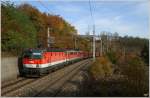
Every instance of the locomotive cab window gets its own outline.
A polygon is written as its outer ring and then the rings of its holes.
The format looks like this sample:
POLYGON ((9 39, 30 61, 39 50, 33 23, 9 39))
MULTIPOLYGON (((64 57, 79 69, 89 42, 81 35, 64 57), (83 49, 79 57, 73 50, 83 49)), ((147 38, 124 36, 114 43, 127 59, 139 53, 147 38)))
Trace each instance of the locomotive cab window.
POLYGON ((41 59, 42 58, 42 54, 40 53, 34 53, 32 54, 34 59, 41 59))
POLYGON ((24 53, 23 57, 25 58, 34 59, 41 59, 42 58, 42 54, 41 53, 37 53, 28 52, 24 53))

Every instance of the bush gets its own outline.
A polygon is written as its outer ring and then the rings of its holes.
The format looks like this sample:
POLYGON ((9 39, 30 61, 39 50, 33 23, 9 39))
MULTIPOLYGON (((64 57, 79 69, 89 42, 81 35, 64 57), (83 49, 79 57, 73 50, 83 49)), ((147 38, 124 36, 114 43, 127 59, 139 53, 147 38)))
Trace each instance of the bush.
POLYGON ((149 64, 149 48, 147 43, 143 48, 141 52, 141 57, 148 66, 149 64))
POLYGON ((124 88, 124 93, 128 96, 142 96, 145 94, 143 93, 148 93, 148 76, 146 76, 146 72, 144 64, 140 58, 139 57, 135 57, 126 62, 128 63, 128 64, 122 67, 121 70, 123 75, 126 76, 127 79, 125 84, 123 84, 124 88))
POLYGON ((90 71, 93 76, 93 77, 97 79, 106 77, 111 75, 113 72, 112 66, 108 59, 105 57, 99 57, 101 58, 97 58, 93 65, 91 66, 90 71))
POLYGON ((117 56, 115 52, 111 51, 109 52, 107 52, 107 56, 112 63, 115 64, 117 63, 117 56))
POLYGON ((134 56, 132 55, 126 62, 124 65, 120 65, 119 68, 119 72, 120 74, 113 74, 114 67, 118 65, 113 66, 113 68, 112 69, 112 64, 110 63, 108 58, 104 57, 102 57, 98 58, 90 68, 90 77, 91 77, 87 84, 89 85, 90 94, 88 93, 89 95, 94 96, 109 96, 114 97, 118 96, 127 97, 141 97, 145 95, 143 94, 148 94, 149 90, 148 71, 148 67, 146 66, 144 66, 144 64, 141 59, 141 58, 134 55, 134 56), (121 70, 121 73, 120 72, 121 70))

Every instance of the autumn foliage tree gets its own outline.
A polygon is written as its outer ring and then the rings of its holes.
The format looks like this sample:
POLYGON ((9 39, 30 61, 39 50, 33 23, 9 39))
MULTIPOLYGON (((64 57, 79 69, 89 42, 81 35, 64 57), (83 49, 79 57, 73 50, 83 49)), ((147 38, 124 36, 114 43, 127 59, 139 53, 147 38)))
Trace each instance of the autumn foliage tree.
POLYGON ((8 51, 12 53, 17 53, 24 48, 31 48, 36 46, 36 29, 33 24, 32 22, 26 14, 16 9, 13 4, 10 4, 9 2, 6 2, 2 3, 1 7, 2 15, 1 13, 2 17, 1 16, 2 24, 2 33, 1 31, 2 36, 1 37, 2 41, 1 46, 2 44, 2 51, 8 51))
POLYGON ((47 47, 47 29, 49 26, 50 30, 50 36, 54 37, 54 41, 55 43, 51 45, 52 47, 63 48, 74 48, 74 43, 73 45, 74 40, 74 36, 78 35, 77 34, 77 31, 74 26, 73 26, 58 15, 53 15, 40 12, 38 9, 28 4, 22 4, 18 6, 16 6, 13 4, 9 2, 3 2, 2 5, 2 52, 9 52, 17 54, 22 50, 25 48, 34 48, 38 46, 45 48, 47 47))
POLYGON ((42 44, 43 47, 47 47, 47 29, 49 26, 50 30, 50 35, 55 38, 55 44, 53 44, 53 47, 66 48, 73 48, 72 43, 73 43, 72 36, 72 35, 76 35, 77 34, 77 30, 67 22, 61 17, 58 15, 54 15, 43 13, 42 14, 39 10, 32 6, 28 4, 23 4, 18 7, 18 10, 22 10, 21 11, 26 13, 30 18, 31 21, 33 21, 33 23, 35 26, 37 30, 38 34, 37 33, 38 44, 42 44))

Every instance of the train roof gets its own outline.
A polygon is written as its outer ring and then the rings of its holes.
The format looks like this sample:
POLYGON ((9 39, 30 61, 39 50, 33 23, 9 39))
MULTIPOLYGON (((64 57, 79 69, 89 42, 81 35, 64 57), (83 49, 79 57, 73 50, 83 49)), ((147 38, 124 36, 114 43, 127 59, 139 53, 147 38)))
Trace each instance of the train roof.
POLYGON ((65 49, 51 48, 46 49, 34 48, 29 48, 31 49, 27 49, 23 52, 34 52, 32 53, 36 52, 35 53, 39 52, 37 53, 46 51, 49 52, 82 52, 78 50, 69 49, 65 49))
POLYGON ((76 52, 80 50, 67 49, 64 49, 54 48, 50 48, 46 50, 49 52, 76 52))
POLYGON ((82 51, 74 50, 66 50, 66 52, 80 52, 82 51))
POLYGON ((46 51, 43 49, 36 49, 30 48, 32 49, 27 49, 23 51, 25 52, 29 52, 36 53, 40 53, 46 51))
POLYGON ((66 50, 62 49, 47 49, 47 52, 64 52, 66 50))

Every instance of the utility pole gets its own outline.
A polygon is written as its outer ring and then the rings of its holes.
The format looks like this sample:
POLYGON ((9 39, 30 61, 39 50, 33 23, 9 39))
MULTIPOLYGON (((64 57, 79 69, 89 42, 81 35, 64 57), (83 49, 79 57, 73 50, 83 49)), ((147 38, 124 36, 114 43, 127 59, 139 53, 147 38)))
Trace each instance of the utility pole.
POLYGON ((95 61, 95 25, 93 25, 93 61, 95 61))
POLYGON ((76 35, 73 34, 72 36, 73 44, 74 42, 73 47, 75 50, 77 48, 77 44, 76 40, 77 42, 76 35))
POLYGON ((124 61, 125 63, 126 57, 126 47, 123 47, 123 51, 124 61))
POLYGON ((90 31, 89 33, 90 43, 89 42, 90 46, 90 53, 94 52, 93 51, 93 37, 94 36, 90 35, 90 31))
POLYGON ((102 55, 103 50, 102 41, 102 37, 100 36, 99 35, 100 39, 100 54, 102 57, 103 53, 102 55))
POLYGON ((107 31, 106 33, 106 52, 108 52, 109 39, 109 36, 107 31))
POLYGON ((47 33, 47 45, 49 49, 50 46, 50 35, 49 28, 48 26, 47 33))
POLYGON ((74 46, 76 50, 77 46, 76 48, 77 45, 76 42, 77 40, 75 35, 75 46, 74 46))

